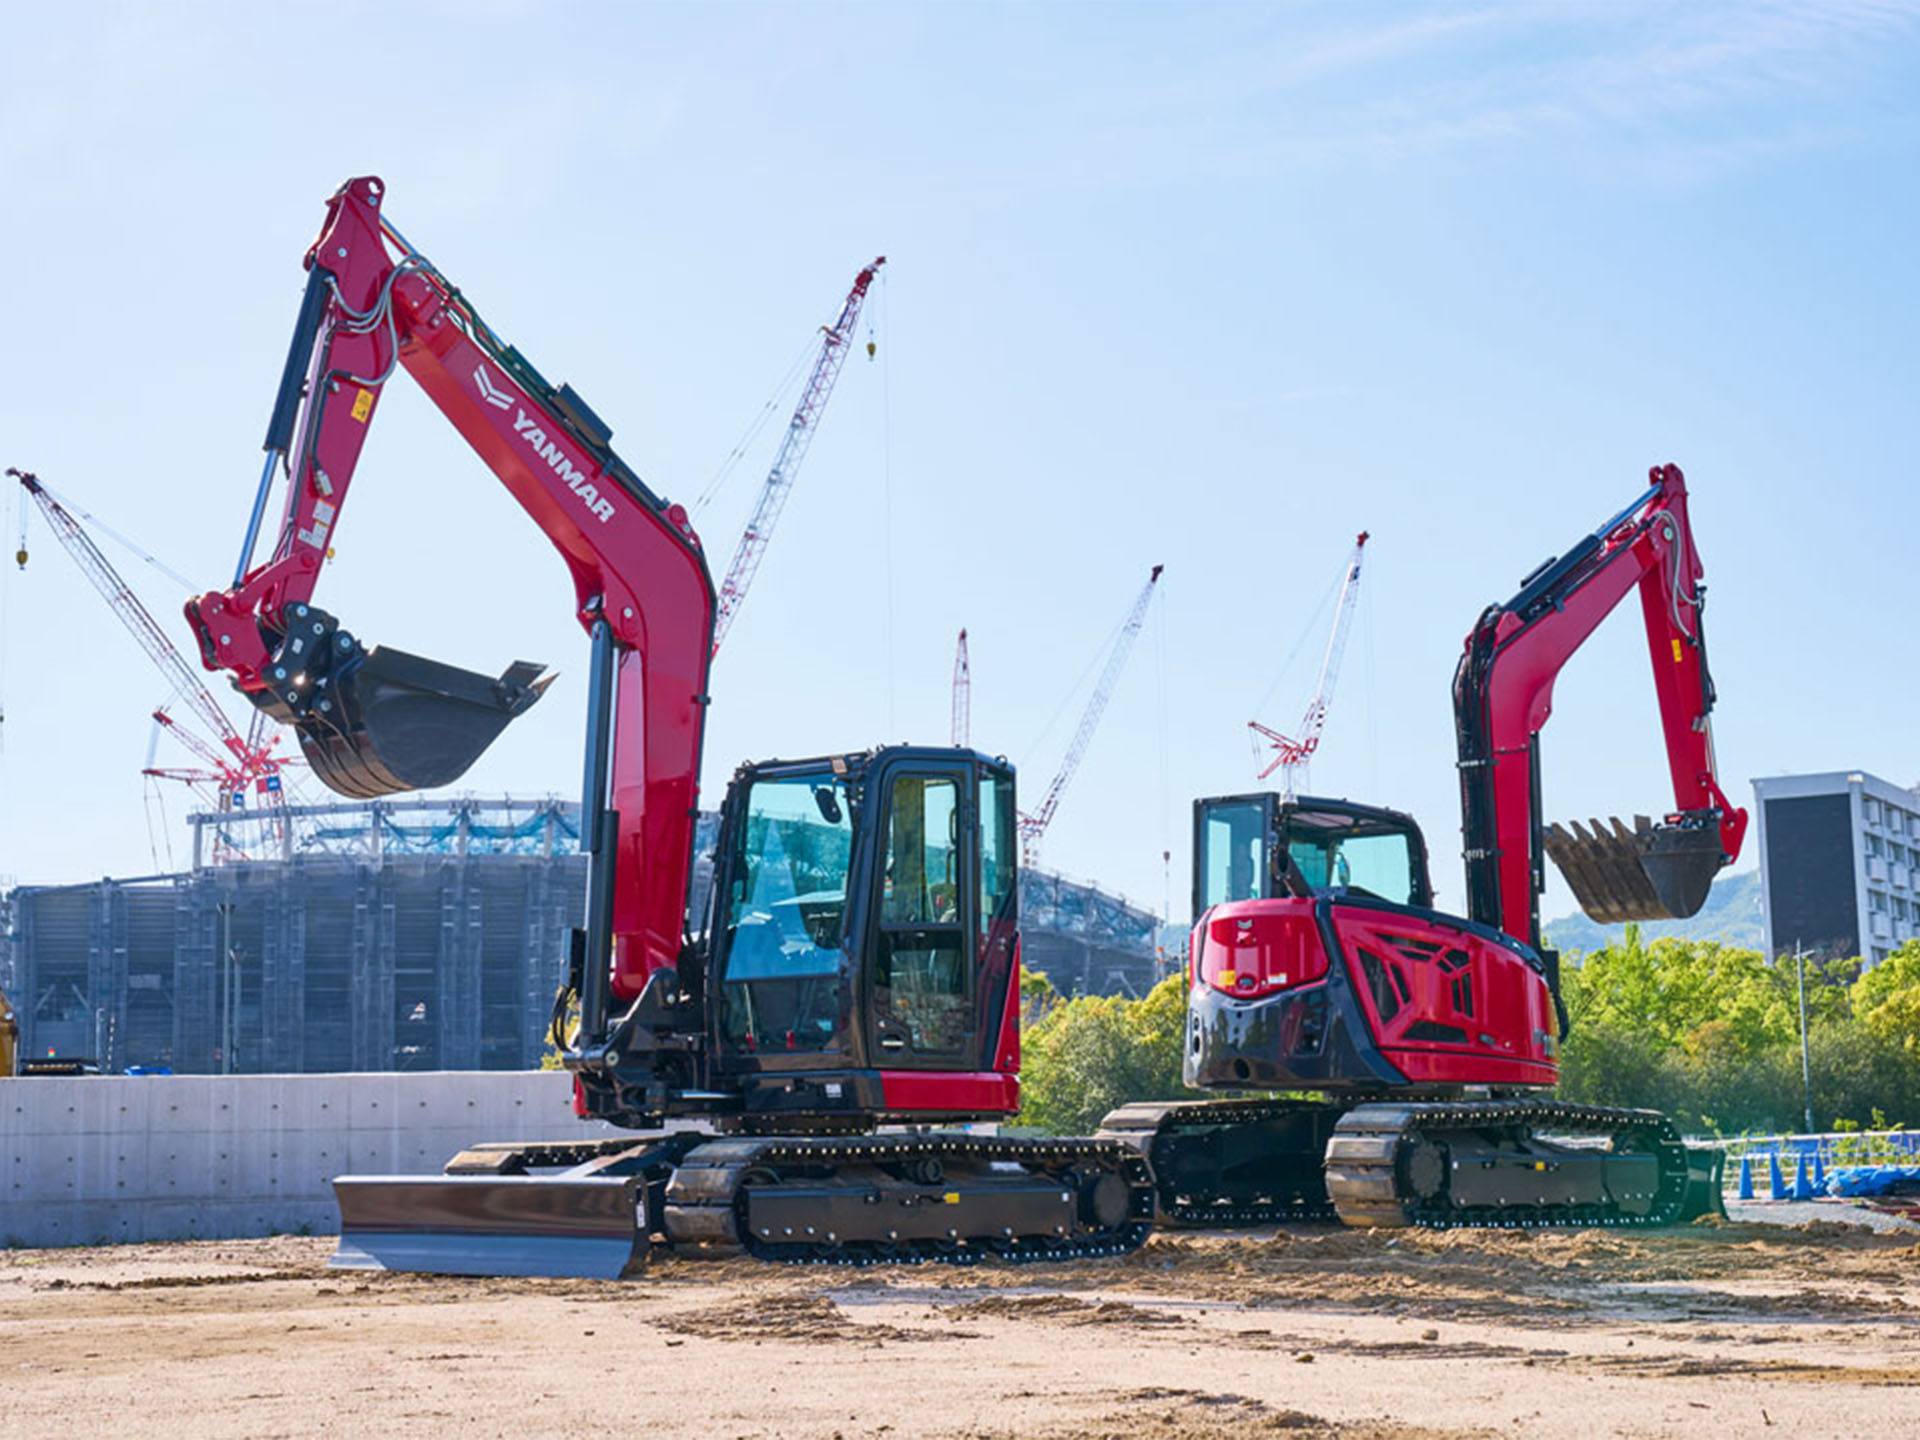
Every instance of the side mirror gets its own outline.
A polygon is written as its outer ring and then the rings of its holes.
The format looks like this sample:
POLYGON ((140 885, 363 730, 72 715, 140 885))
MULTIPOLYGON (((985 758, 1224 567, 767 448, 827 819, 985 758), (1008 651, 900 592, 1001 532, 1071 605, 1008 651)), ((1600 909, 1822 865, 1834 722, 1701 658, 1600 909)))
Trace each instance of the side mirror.
POLYGON ((819 813, 828 824, 839 825, 843 819, 843 811, 831 785, 822 785, 814 788, 813 797, 819 813))

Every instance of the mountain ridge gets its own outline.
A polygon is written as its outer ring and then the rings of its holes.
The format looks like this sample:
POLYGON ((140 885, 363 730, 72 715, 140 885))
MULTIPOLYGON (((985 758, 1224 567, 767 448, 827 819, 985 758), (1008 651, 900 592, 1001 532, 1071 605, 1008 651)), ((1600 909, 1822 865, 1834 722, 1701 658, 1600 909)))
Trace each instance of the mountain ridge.
MULTIPOLYGON (((1731 946, 1759 951, 1764 949, 1764 922, 1760 877, 1757 868, 1725 874, 1715 882, 1702 909, 1689 919, 1642 922, 1639 928, 1643 939, 1674 938, 1699 941, 1712 940, 1731 946)), ((1580 912, 1543 923, 1546 943, 1566 954, 1586 954, 1624 937, 1625 925, 1600 925, 1580 912)))

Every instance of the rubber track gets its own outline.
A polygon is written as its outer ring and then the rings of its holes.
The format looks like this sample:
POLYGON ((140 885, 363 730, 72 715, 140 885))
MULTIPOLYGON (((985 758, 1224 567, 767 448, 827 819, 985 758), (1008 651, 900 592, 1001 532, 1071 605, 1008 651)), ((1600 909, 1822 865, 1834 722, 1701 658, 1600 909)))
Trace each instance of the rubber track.
POLYGON ((1329 1194, 1341 1220, 1349 1226, 1411 1226, 1430 1229, 1472 1228, 1653 1228, 1674 1223, 1684 1206, 1687 1178, 1686 1149, 1670 1119, 1657 1111, 1586 1106, 1557 1101, 1500 1101, 1362 1105, 1342 1117, 1329 1144, 1326 1169, 1329 1194), (1660 1193, 1647 1215, 1630 1215, 1611 1205, 1528 1207, 1421 1205, 1400 1190, 1398 1164, 1401 1147, 1420 1132, 1526 1124, 1535 1132, 1613 1137, 1638 1131, 1661 1158, 1660 1193))
POLYGON ((1145 1160, 1130 1147, 1109 1140, 1082 1138, 1032 1140, 958 1134, 841 1137, 727 1138, 698 1146, 676 1170, 665 1197, 669 1234, 697 1228, 714 1237, 720 1221, 730 1233, 730 1246, 758 1259, 780 1263, 864 1267, 885 1264, 976 1264, 988 1258, 1023 1264, 1112 1257, 1137 1251, 1152 1229, 1152 1176, 1145 1160), (737 1222, 741 1180, 754 1168, 799 1160, 814 1168, 824 1163, 854 1164, 925 1156, 1035 1165, 1042 1169, 1074 1160, 1094 1160, 1122 1175, 1132 1190, 1129 1219, 1105 1235, 1065 1241, 976 1239, 958 1247, 929 1240, 848 1242, 828 1250, 816 1244, 772 1244, 748 1234, 737 1222), (708 1172, 697 1184, 702 1193, 697 1203, 686 1203, 699 1171, 708 1172))
MULTIPOLYGON (((1178 1130, 1185 1125, 1260 1124, 1300 1112, 1301 1108, 1332 1109, 1326 1102, 1297 1101, 1223 1100, 1128 1105, 1112 1112, 1104 1119, 1097 1137, 1116 1140, 1134 1147, 1151 1161, 1162 1143, 1178 1144, 1178 1130)), ((1332 1222, 1338 1218, 1333 1202, 1222 1205, 1169 1193, 1163 1188, 1158 1197, 1158 1218, 1167 1225, 1189 1228, 1227 1227, 1285 1223, 1332 1222)))

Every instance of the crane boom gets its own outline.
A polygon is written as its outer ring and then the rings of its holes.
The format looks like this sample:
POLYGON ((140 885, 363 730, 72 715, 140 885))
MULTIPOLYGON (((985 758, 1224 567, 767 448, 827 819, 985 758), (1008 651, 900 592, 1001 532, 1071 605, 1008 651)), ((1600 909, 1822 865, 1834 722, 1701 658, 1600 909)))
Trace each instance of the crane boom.
POLYGON ((950 728, 951 744, 960 749, 970 745, 970 699, 971 683, 967 631, 963 627, 958 633, 952 681, 951 716, 950 728))
POLYGON ((1248 728, 1271 743, 1275 754, 1257 778, 1265 779, 1277 770, 1281 771, 1284 798, 1294 799, 1301 778, 1319 744, 1337 681, 1358 596, 1364 550, 1370 533, 1361 531, 1349 556, 1334 610, 1333 621, 1313 693, 1294 736, 1290 737, 1252 720, 1248 728))
POLYGON ((858 272, 833 325, 824 328, 820 350, 791 417, 755 507, 740 538, 718 590, 712 649, 716 654, 753 581, 846 358, 859 315, 873 277, 886 262, 883 255, 858 272))
POLYGON ((1083 758, 1137 638, 1164 567, 1157 564, 1152 567, 1148 580, 1136 597, 1110 653, 1061 764, 1035 810, 1020 816, 1018 823, 1025 863, 1030 863, 1068 785, 1083 758))
POLYGON ((247 760, 247 745, 228 717, 121 575, 78 522, 33 474, 9 468, 6 473, 18 480, 44 514, 53 533, 163 675, 180 700, 230 752, 234 764, 241 765, 247 760))

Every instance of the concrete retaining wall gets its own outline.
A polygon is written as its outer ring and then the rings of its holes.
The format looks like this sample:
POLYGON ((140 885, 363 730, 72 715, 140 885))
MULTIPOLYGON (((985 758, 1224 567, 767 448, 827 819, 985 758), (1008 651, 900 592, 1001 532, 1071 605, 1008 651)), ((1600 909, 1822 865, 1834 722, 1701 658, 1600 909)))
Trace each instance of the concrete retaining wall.
POLYGON ((476 1142, 618 1135, 614 1127, 580 1122, 572 1113, 569 1077, 559 1072, 441 1072, 435 1073, 0 1079, 0 1246, 47 1246, 337 1231, 330 1180, 343 1173, 437 1173, 452 1155, 476 1142))

